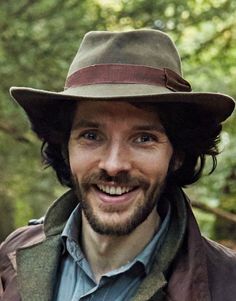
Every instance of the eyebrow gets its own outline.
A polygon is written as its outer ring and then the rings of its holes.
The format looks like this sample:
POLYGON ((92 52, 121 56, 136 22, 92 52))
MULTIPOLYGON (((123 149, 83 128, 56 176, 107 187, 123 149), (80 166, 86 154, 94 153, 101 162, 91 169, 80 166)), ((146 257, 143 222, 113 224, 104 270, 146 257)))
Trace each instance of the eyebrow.
POLYGON ((75 123, 72 127, 73 131, 75 129, 85 128, 87 127, 98 128, 100 128, 98 127, 102 125, 96 122, 90 121, 85 119, 81 119, 83 120, 78 120, 80 121, 76 122, 75 123))
MULTIPOLYGON (((81 119, 73 125, 72 129, 75 130, 75 129, 88 128, 98 128, 103 126, 103 123, 100 123, 84 119, 81 119)), ((137 131, 157 131, 163 133, 165 133, 165 129, 164 128, 160 123, 160 125, 156 125, 152 124, 150 125, 137 125, 132 128, 132 130, 137 131)))
POLYGON ((141 126, 137 125, 139 126, 135 126, 134 125, 133 130, 140 131, 154 131, 163 132, 164 134, 165 130, 164 127, 161 125, 139 125, 141 126))

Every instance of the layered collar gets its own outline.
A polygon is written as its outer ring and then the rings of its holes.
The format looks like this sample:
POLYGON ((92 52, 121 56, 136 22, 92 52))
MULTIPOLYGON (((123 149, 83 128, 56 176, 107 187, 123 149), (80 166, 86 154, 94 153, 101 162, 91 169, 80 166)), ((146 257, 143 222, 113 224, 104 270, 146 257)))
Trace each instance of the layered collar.
MULTIPOLYGON (((172 207, 171 220, 169 228, 161 248, 156 255, 152 268, 148 276, 144 280, 138 290, 137 294, 133 299, 133 301, 155 300, 208 301, 208 293, 207 274, 204 253, 200 252, 196 258, 196 254, 201 250, 201 237, 195 220, 193 216, 187 199, 180 188, 173 187, 168 190, 167 195, 172 207), (189 293, 192 292, 193 288, 199 292, 189 298, 189 293)), ((38 241, 25 245, 17 251, 18 284, 23 301, 31 301, 34 295, 34 301, 47 301, 52 300, 52 296, 62 249, 61 238, 61 233, 72 211, 77 206, 78 202, 73 192, 69 191, 54 203, 49 209, 46 215, 44 223, 44 233, 38 241)))

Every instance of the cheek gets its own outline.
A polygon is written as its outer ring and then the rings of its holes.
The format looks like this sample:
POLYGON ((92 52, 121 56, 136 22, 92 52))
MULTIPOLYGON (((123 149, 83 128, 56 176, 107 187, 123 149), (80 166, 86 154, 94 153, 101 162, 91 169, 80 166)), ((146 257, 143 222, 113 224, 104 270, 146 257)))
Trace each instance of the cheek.
POLYGON ((149 177, 155 181, 156 181, 157 176, 159 178, 165 177, 168 171, 168 166, 169 166, 168 162, 165 162, 157 160, 153 160, 150 162, 145 164, 145 169, 146 173, 149 177))
POLYGON ((88 152, 84 151, 80 151, 79 148, 71 147, 69 147, 69 161, 71 172, 79 178, 86 172, 88 172, 94 165, 94 157, 88 152))
POLYGON ((75 173, 79 170, 78 169, 80 165, 80 168, 82 168, 82 164, 81 164, 83 161, 80 154, 79 153, 76 148, 69 144, 69 149, 68 147, 69 153, 69 160, 70 168, 72 172, 72 174, 77 174, 75 173))
POLYGON ((167 175, 172 155, 173 154, 172 149, 167 149, 163 152, 154 154, 149 156, 144 160, 143 161, 141 166, 142 166, 143 173, 147 175, 149 178, 151 182, 155 182, 158 178, 162 181, 167 175))

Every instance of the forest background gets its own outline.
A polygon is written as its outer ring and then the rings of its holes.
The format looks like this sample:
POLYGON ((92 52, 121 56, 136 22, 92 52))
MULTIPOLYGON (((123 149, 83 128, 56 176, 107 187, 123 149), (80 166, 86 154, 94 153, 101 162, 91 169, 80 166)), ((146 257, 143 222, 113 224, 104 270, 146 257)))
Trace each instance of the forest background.
MULTIPOLYGON (((232 0, 175 0, 60 0, 9 0, 0 2, 0 27, 1 31, 0 56, 0 76, 1 80, 0 91, 0 242, 15 228, 27 224, 28 219, 41 217, 50 203, 66 190, 58 184, 52 170, 43 168, 40 158, 40 143, 31 131, 24 113, 10 98, 8 90, 10 86, 27 86, 47 90, 62 91, 69 66, 85 32, 92 30, 126 30, 142 28, 153 28, 161 30, 169 34, 177 44, 183 63, 184 77, 191 82, 194 91, 208 91, 221 92, 236 97, 236 1, 232 0)), ((230 119, 224 126, 220 147, 222 151, 218 158, 218 169, 210 176, 205 175, 200 182, 186 190, 193 201, 197 217, 204 234, 235 248, 236 236, 236 184, 236 113, 230 119)))

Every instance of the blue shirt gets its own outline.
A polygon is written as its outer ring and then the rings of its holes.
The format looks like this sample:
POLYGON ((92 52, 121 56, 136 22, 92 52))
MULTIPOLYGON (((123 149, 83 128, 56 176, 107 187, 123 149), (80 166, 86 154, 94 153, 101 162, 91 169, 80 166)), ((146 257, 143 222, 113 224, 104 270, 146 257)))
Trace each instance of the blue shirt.
POLYGON ((132 261, 121 267, 103 275, 98 283, 96 283, 91 269, 81 249, 78 241, 81 225, 81 212, 79 204, 72 213, 67 222, 62 234, 64 249, 61 265, 58 272, 57 286, 54 295, 54 301, 109 301, 113 300, 120 301, 126 301, 130 300, 137 290, 143 279, 150 271, 156 253, 160 247, 168 229, 170 218, 170 207, 159 229, 156 233, 153 238, 137 256, 132 261))

